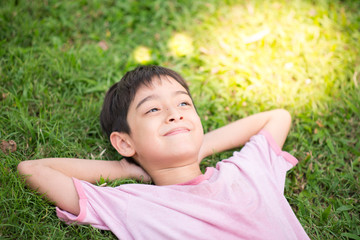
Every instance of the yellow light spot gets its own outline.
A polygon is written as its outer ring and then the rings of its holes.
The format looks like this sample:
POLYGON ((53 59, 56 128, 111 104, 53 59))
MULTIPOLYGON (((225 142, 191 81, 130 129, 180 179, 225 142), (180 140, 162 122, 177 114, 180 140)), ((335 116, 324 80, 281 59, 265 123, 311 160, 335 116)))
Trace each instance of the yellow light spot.
POLYGON ((152 60, 151 55, 151 50, 148 48, 144 46, 139 46, 134 50, 133 54, 134 58, 137 63, 145 64, 150 62, 152 60))
POLYGON ((192 38, 187 35, 182 33, 176 33, 175 35, 170 38, 169 43, 168 45, 172 54, 179 57, 187 55, 192 53, 194 49, 192 42, 192 38))
POLYGON ((295 65, 291 62, 289 62, 285 64, 284 67, 286 70, 289 70, 293 68, 294 66, 295 65))
POLYGON ((106 36, 107 38, 111 37, 111 32, 108 30, 106 30, 106 36))

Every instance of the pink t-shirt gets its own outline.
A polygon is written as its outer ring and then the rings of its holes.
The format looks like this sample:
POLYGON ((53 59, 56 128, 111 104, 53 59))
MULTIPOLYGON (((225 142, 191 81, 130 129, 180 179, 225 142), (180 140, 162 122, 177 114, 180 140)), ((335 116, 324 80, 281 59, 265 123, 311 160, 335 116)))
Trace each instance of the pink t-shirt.
POLYGON ((188 182, 178 185, 160 186, 141 184, 125 184, 114 188, 96 186, 87 182, 74 179, 74 183, 80 198, 80 214, 76 216, 57 208, 58 217, 68 223, 90 224, 98 229, 111 230, 119 239, 264 239, 309 239, 295 215, 283 194, 286 172, 297 164, 297 160, 290 154, 282 151, 267 131, 261 131, 260 133, 252 137, 240 152, 234 152, 232 157, 217 163, 216 168, 209 167, 204 174, 188 182))

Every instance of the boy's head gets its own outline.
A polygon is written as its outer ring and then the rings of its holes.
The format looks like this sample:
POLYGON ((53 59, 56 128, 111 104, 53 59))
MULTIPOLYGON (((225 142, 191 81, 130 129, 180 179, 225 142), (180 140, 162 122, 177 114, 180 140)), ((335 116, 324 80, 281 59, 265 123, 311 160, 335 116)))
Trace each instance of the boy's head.
POLYGON ((127 121, 127 116, 130 104, 133 101, 137 91, 143 85, 147 86, 151 85, 153 80, 162 76, 167 76, 171 77, 184 87, 190 96, 190 92, 187 84, 183 78, 175 71, 159 66, 140 66, 126 73, 121 80, 110 87, 105 97, 100 117, 100 122, 102 129, 109 138, 112 132, 122 132, 130 134, 131 130, 127 121))
MULTIPOLYGON (((182 91, 187 94, 181 94, 183 98, 187 97, 198 118, 187 84, 179 74, 172 70, 158 66, 140 66, 135 69, 126 73, 123 78, 109 89, 106 95, 100 117, 101 126, 103 130, 111 140, 112 133, 122 133, 125 135, 135 138, 134 134, 139 134, 139 132, 135 133, 133 131, 139 129, 134 122, 139 118, 145 117, 145 115, 133 115, 138 117, 137 118, 131 117, 131 123, 129 122, 129 111, 135 112, 140 111, 138 107, 135 107, 133 102, 136 97, 139 90, 146 89, 153 89, 155 85, 161 87, 163 82, 169 86, 169 92, 174 85, 178 92, 182 91), (132 129, 131 124, 135 128, 137 129, 132 129)), ((168 107, 157 106, 163 102, 155 102, 155 99, 152 103, 156 109, 161 108, 165 111, 168 107)), ((152 90, 150 90, 140 102, 145 100, 152 99, 152 90)), ((143 124, 150 124, 147 122, 143 122, 143 124)), ((128 160, 132 160, 128 155, 128 160)), ((113 146, 115 147, 113 141, 112 142, 113 146)), ((184 108, 182 106, 181 112, 184 108)), ((144 103, 142 107, 144 108, 144 103)), ((149 109, 155 111, 157 110, 149 109)))

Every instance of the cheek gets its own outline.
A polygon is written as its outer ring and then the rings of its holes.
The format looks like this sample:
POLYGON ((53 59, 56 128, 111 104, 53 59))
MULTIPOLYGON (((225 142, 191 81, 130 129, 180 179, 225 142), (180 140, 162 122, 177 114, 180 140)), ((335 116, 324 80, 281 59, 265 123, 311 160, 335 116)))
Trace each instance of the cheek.
POLYGON ((134 126, 134 130, 133 132, 136 139, 141 142, 142 141, 148 141, 148 140, 153 138, 156 137, 158 127, 154 121, 140 121, 136 123, 136 126, 134 126))
POLYGON ((204 133, 200 117, 197 115, 194 119, 195 125, 196 123, 197 132, 197 136, 200 141, 201 139, 201 143, 202 142, 204 135, 204 133))
POLYGON ((196 114, 196 119, 195 120, 197 124, 197 125, 201 130, 203 133, 203 129, 201 120, 199 116, 197 115, 196 114))

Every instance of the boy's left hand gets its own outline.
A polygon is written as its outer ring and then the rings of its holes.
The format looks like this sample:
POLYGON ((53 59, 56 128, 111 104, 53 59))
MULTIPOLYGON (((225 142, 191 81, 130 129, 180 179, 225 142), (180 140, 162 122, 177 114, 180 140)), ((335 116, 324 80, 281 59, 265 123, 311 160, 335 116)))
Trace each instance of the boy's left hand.
POLYGON ((141 167, 135 164, 131 163, 130 163, 124 159, 123 158, 122 162, 125 166, 130 176, 130 177, 143 182, 146 183, 147 183, 151 182, 151 178, 145 170, 141 167))

